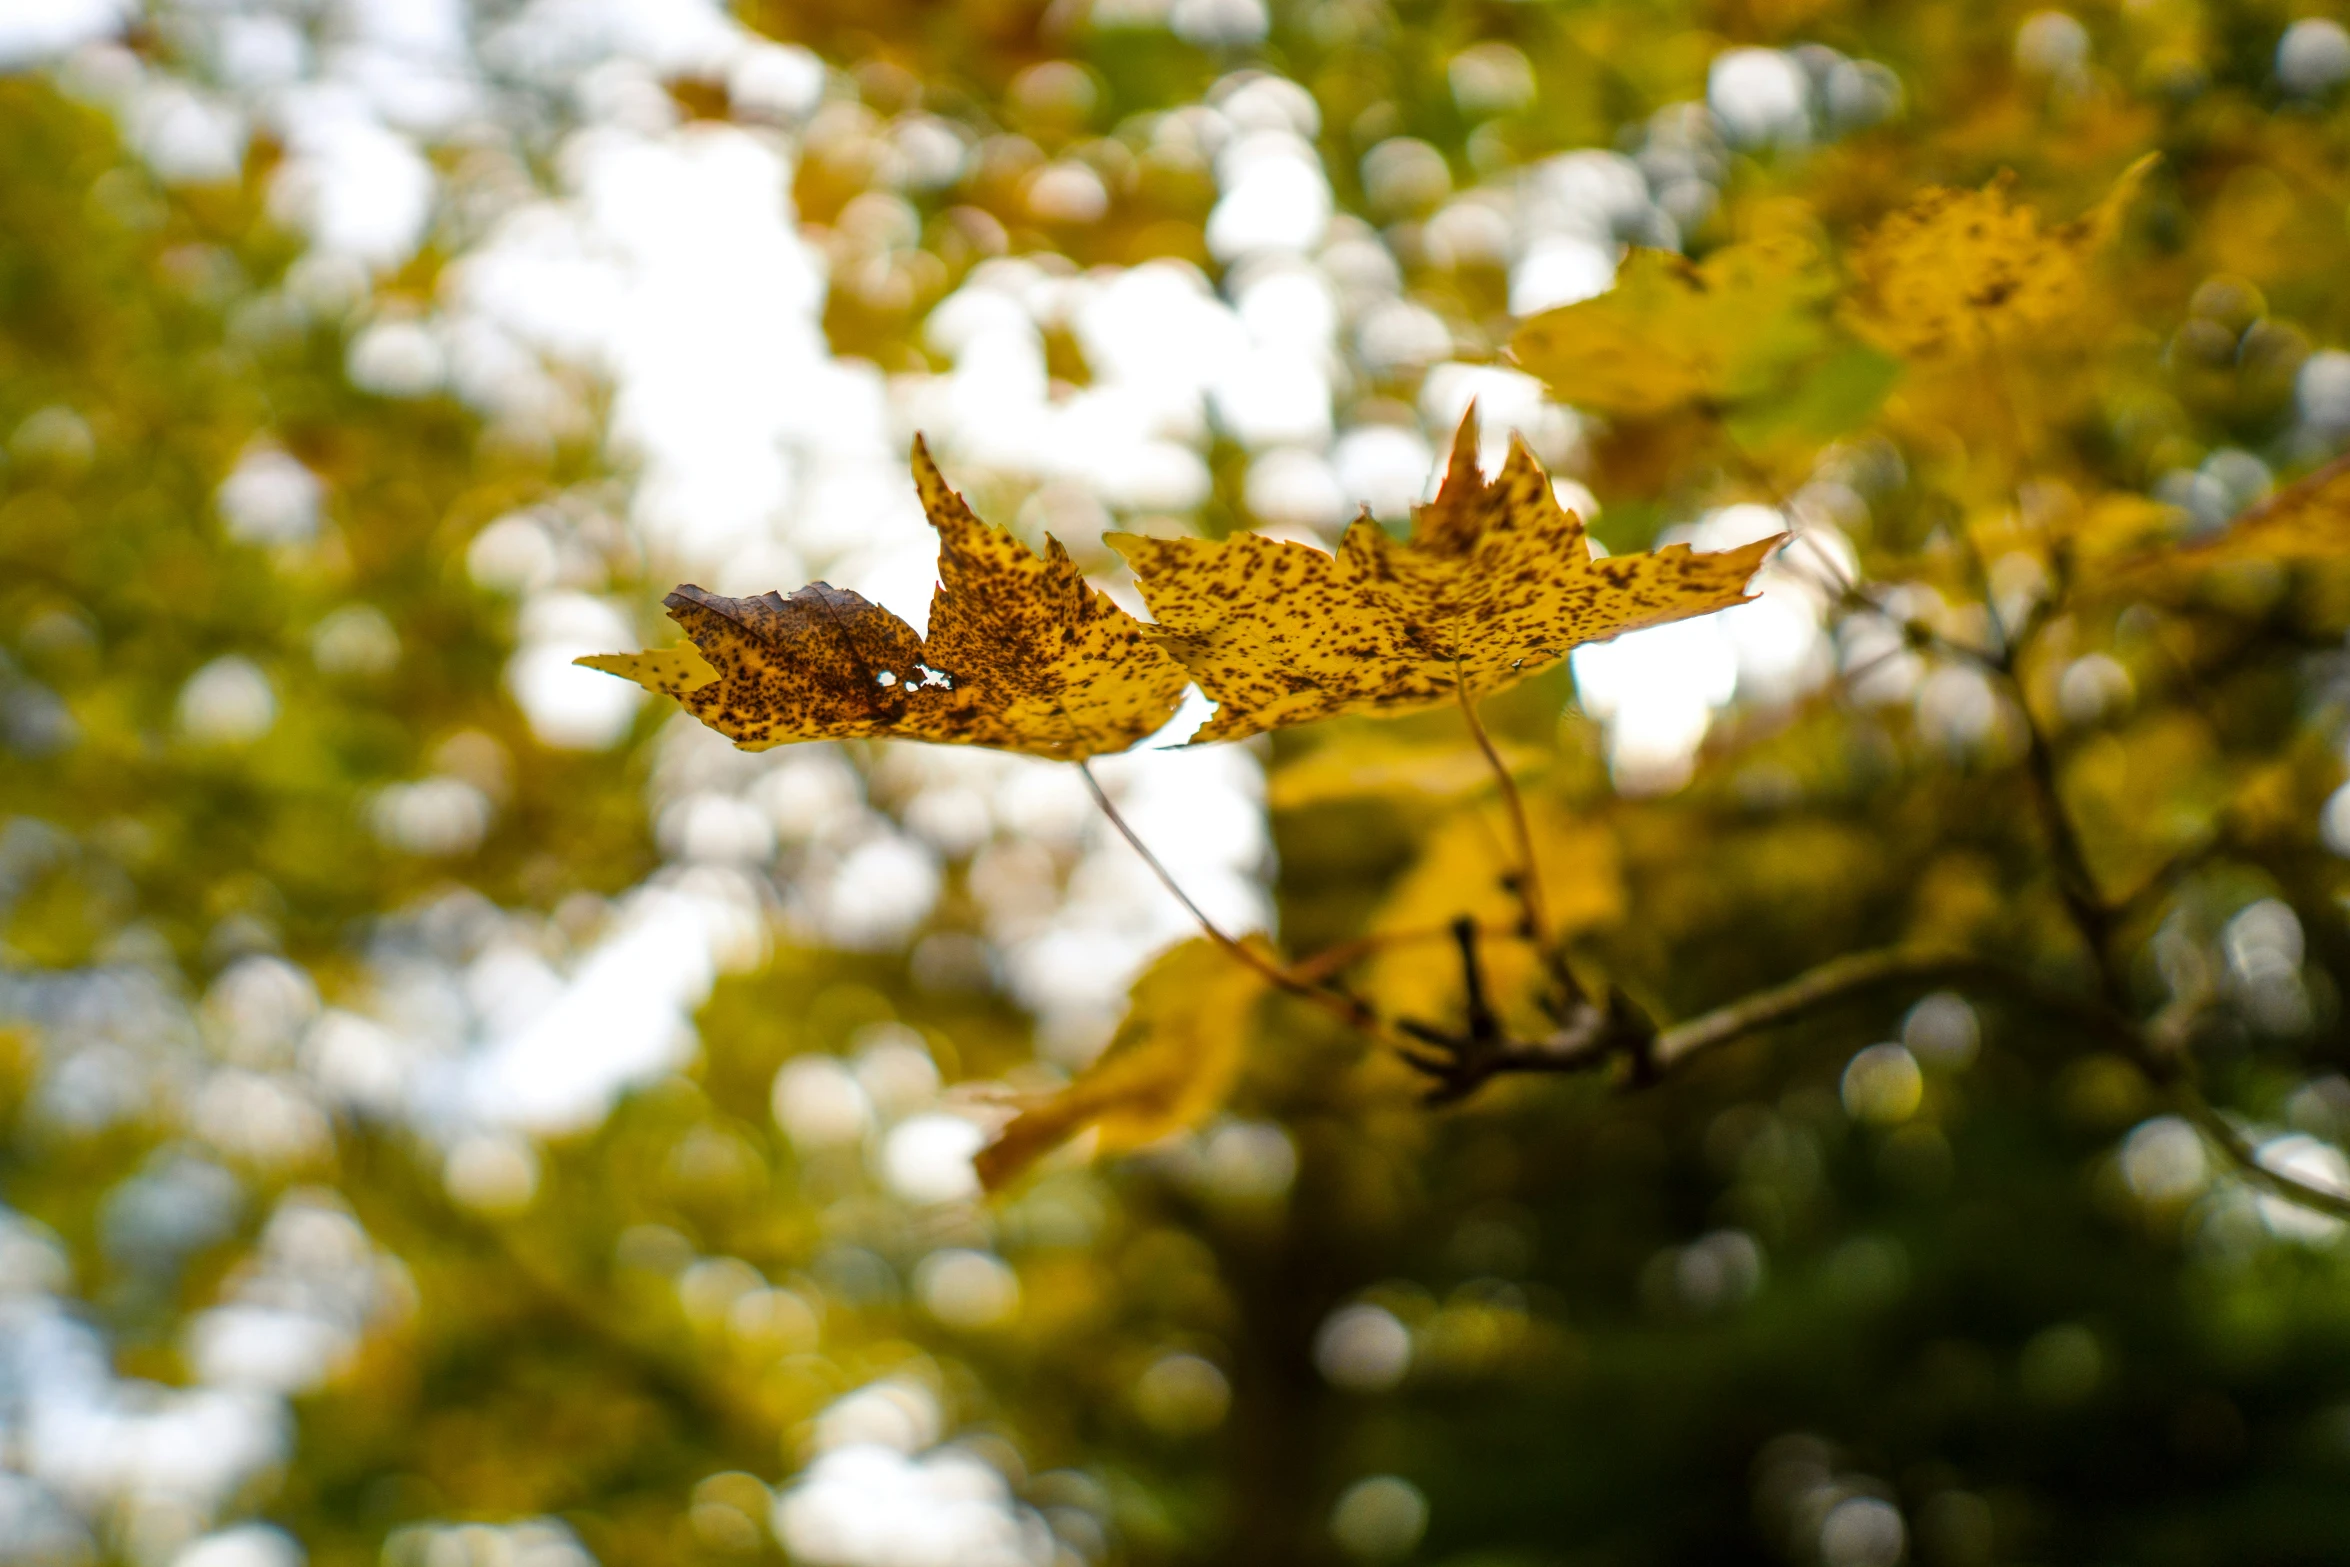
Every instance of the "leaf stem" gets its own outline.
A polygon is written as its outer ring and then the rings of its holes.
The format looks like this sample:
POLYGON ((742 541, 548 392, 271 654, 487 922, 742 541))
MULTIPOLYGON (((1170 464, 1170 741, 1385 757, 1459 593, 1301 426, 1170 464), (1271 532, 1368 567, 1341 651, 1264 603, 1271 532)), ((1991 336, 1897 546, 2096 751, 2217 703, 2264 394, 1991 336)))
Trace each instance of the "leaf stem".
POLYGON ((1586 1000, 1581 987, 1557 950, 1539 870, 1531 824, 1523 796, 1478 713, 1455 658, 1456 691, 1466 727, 1493 774, 1512 826, 1519 866, 1515 890, 1524 912, 1527 932, 1567 1004, 1586 1000))
POLYGON ((1100 811, 1167 890, 1191 916, 1207 939, 1277 988, 1322 1007, 1350 1025, 1376 1035, 1390 1034, 1384 1019, 1366 1003, 1323 980, 1303 978, 1260 949, 1232 936, 1207 915, 1120 813, 1085 760, 1075 763, 1100 811))

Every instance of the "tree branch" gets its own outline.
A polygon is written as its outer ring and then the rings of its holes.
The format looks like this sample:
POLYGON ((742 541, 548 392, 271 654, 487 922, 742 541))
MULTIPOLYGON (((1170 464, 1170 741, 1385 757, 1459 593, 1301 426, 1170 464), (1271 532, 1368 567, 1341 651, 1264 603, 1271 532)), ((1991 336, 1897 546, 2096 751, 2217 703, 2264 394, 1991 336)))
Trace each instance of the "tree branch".
POLYGON ((1979 955, 1943 949, 1895 947, 1845 955, 1822 964, 1777 987, 1760 991, 1663 1031, 1652 1050, 1658 1071, 1667 1070, 1701 1053, 1877 989, 1898 985, 1974 984, 2003 991, 2114 1038, 2129 1033, 2129 1023, 2098 1004, 2053 989, 2008 966, 1979 955))
POLYGON ((2350 1195, 2313 1185, 2263 1164, 2255 1147, 2204 1099, 2196 1085, 2183 1080, 2174 1085, 2183 1111, 2193 1124, 2222 1149, 2245 1179, 2283 1199, 2340 1220, 2350 1221, 2350 1195))
MULTIPOLYGON (((2168 1086, 2187 1117, 2226 1154, 2244 1178, 2282 1198, 2339 1219, 2350 1220, 2350 1196, 2310 1184, 2263 1164, 2256 1149, 2202 1096, 2188 1044, 2195 1020, 2210 998, 2203 996, 2180 997, 2146 1030, 2127 1021, 2127 983, 2111 947, 2118 910, 2101 896, 2079 837, 2062 800, 2053 749, 2034 716, 2016 668, 2031 639, 2029 634, 2006 645, 1998 669, 2013 687, 2026 729, 2028 771, 2056 861, 2060 891, 2073 924, 2092 954, 2109 1014, 2123 1024, 2122 1040, 2133 1059, 2168 1086)), ((2132 904, 2201 857, 2191 853, 2167 866, 2127 901, 2132 904)), ((2350 463, 2343 458, 2293 488, 2288 494, 2331 477, 2350 463)), ((2032 624, 2032 632, 2047 622, 2044 616, 2032 624)))

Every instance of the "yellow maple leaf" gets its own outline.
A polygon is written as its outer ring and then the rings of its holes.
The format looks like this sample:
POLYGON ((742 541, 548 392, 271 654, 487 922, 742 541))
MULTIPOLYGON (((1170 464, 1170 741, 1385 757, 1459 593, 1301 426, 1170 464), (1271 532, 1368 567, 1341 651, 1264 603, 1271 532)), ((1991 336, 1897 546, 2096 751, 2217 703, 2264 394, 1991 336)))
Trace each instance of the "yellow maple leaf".
MULTIPOLYGON (((986 1188, 998 1190, 1052 1149, 1089 1127, 1096 1131, 1098 1152, 1137 1148, 1201 1122, 1223 1102, 1238 1072, 1251 1013, 1268 986, 1262 974, 1205 938, 1194 938, 1163 953, 1134 984, 1126 1016, 1107 1051, 1067 1086, 1016 1115, 974 1159, 986 1188)), ((1269 958, 1271 950, 1251 937, 1250 945, 1269 958)))
POLYGON ((1398 713, 1503 689, 1553 664, 1577 645, 1742 603, 1746 582, 1783 535, 1725 552, 1699 553, 1677 544, 1657 552, 1593 559, 1581 520, 1560 506, 1542 466, 1518 439, 1498 479, 1487 481, 1476 466, 1477 426, 1473 408, 1455 442, 1445 482, 1434 501, 1416 510, 1411 542, 1399 543, 1366 514, 1349 528, 1334 556, 1306 545, 1243 534, 1219 542, 1112 534, 1106 538, 1131 564, 1162 641, 1220 708, 1194 740, 1227 740, 1347 712, 1398 713))
POLYGON ((2091 312, 2093 262, 2119 229, 2124 212, 2158 159, 2152 154, 2130 166, 2104 201, 2073 222, 2044 229, 2036 209, 2012 202, 2006 176, 1979 190, 1933 188, 1879 225, 1855 250, 1851 265, 1857 287, 1851 319, 1864 336, 1893 351, 1919 360, 1972 355, 1998 342, 2041 341, 2069 336, 2091 312))
POLYGON ((1723 246, 1696 263, 1672 252, 1635 247, 1626 254, 1610 291, 1538 314, 1520 326, 1510 345, 1515 360, 1568 401, 1597 412, 1630 419, 1652 418, 1689 404, 1717 408, 1779 388, 1786 371, 1827 344, 1827 325, 1821 307, 1836 289, 1835 277, 1809 235, 1790 229, 1723 246))
POLYGON ((982 523, 943 479, 918 438, 912 464, 924 510, 940 539, 939 574, 927 641, 886 608, 820 581, 793 593, 731 599, 683 584, 664 601, 693 646, 582 658, 576 661, 675 697, 695 716, 748 751, 817 738, 893 737, 984 746, 1074 761, 1124 749, 1167 722, 1187 681, 1183 670, 1155 645, 1146 628, 1089 585, 1058 541, 1049 537, 1041 558, 1011 534, 982 523))
MULTIPOLYGON (((1373 934, 1429 931, 1465 915, 1487 930, 1508 930, 1516 925, 1523 909, 1509 882, 1521 869, 1505 810, 1493 805, 1481 810, 1452 812, 1429 838, 1417 859, 1396 883, 1371 923, 1373 934)), ((1554 802, 1529 800, 1529 827, 1549 918, 1556 935, 1566 936, 1607 923, 1622 913, 1624 894, 1615 839, 1605 828, 1572 820, 1554 802)), ((1387 1016, 1442 1022, 1464 994, 1460 959, 1453 943, 1422 941, 1385 948, 1370 962, 1364 977, 1364 992, 1387 1016)), ((1525 941, 1487 939, 1480 946, 1488 994, 1505 1015, 1524 1008, 1544 978, 1537 956, 1525 941)))

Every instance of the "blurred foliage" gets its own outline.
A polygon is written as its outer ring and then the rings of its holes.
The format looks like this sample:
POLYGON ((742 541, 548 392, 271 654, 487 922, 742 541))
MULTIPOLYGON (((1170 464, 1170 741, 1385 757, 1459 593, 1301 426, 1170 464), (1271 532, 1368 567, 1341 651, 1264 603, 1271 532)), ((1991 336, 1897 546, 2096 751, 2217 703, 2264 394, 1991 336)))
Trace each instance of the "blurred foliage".
MULTIPOLYGON (((603 1563, 778 1559, 765 1511, 836 1398, 882 1378, 923 1386, 1081 1560, 1300 1563, 1382 1553, 1451 1563, 2350 1561, 2350 1277, 2338 1225, 2229 1173, 2190 1096, 2324 1186, 2350 1133, 2342 741, 2350 513, 2306 492, 2226 533, 2227 517, 2334 455, 2293 395, 2310 352, 2349 339, 2350 102, 2277 85, 2285 5, 2170 0, 2061 14, 1963 3, 1295 3, 1256 48, 1083 22, 1079 6, 752 4, 743 14, 853 79, 808 128, 792 194, 836 264, 824 325, 836 353, 922 369, 922 313, 991 254, 1075 267, 1177 255, 1208 266, 1209 161, 1154 120, 1254 60, 1310 89, 1340 207, 1383 241, 1463 357, 1498 360, 1517 333, 1503 265, 1430 243, 1444 195, 1577 146, 1637 146, 1699 101, 1725 48, 1819 43, 1891 69, 1902 112, 1818 145, 1747 143, 1679 235, 1687 261, 1637 254, 1582 360, 1517 341, 1589 421, 1578 467, 1615 549, 1739 502, 1782 506, 1850 543, 1784 561, 1815 576, 1842 663, 1817 689, 1724 715, 1681 788, 1617 788, 1603 731, 1552 674, 1487 704, 1499 750, 1519 772, 1570 971, 1658 1020, 1693 1018, 1843 955, 1902 942, 1963 949, 2169 1036, 2171 1055, 2137 1056, 2018 987, 1862 991, 1660 1074, 1506 1075, 1444 1109, 1396 1054, 1291 996, 1185 1048, 1231 1083, 1230 1115, 1124 1160, 1059 1154, 993 1204, 894 1205, 876 1194, 866 1145, 787 1135, 770 1086, 804 1061, 1049 1091, 1020 1012, 996 992, 925 983, 908 956, 785 947, 717 985, 692 1066, 534 1151, 535 1185, 455 1181, 446 1151, 397 1121, 351 1114, 281 1158, 230 1158, 247 1200, 155 1264, 114 1241, 125 1192, 187 1146, 160 1104, 84 1132, 37 1112, 45 1019, 8 1038, 0 1192, 56 1235, 124 1376, 186 1383, 185 1315, 230 1289, 282 1193, 330 1189, 397 1266, 409 1299, 298 1412, 291 1459, 240 1499, 327 1566, 416 1559, 411 1525, 559 1516, 603 1563), (1966 260, 1935 237, 1953 213, 2078 267, 1978 343, 1918 326, 1917 270, 1966 260), (914 233, 875 247, 871 120, 921 105, 979 138, 970 174, 906 202, 914 233), (922 1270, 977 1252, 1010 1265, 1017 1309, 954 1321, 922 1270), (1096 222, 1040 218, 1024 181, 1060 157, 1094 169, 1109 200, 1096 222), (1442 164, 1426 200, 1371 186, 1368 153, 1411 137, 1442 164), (1401 1475, 1427 1500, 1426 1530, 1388 1523, 1401 1475)), ((376 399, 346 381, 343 325, 280 285, 299 248, 264 216, 265 146, 239 184, 164 188, 127 158, 109 121, 37 78, 0 81, 0 972, 15 986, 104 965, 188 995, 254 952, 295 959, 334 1005, 361 994, 366 944, 464 889, 575 943, 659 863, 643 802, 658 715, 609 753, 542 745, 502 687, 515 611, 466 575, 469 540, 517 504, 609 477, 595 442, 512 443, 448 398, 376 399), (385 790, 451 776, 497 805, 477 845, 440 860, 397 851, 372 827, 385 790), (236 537, 215 497, 272 441, 325 482, 314 532, 236 537)), ((1281 930, 1295 955, 1471 917, 1509 924, 1507 821, 1453 712, 1284 734, 1270 748, 1281 930)), ((1460 1027, 1460 967, 1442 941, 1361 950, 1348 979, 1392 1015, 1460 1027)), ((1539 1028, 1544 966, 1503 941, 1489 977, 1514 1029, 1539 1028)), ((1220 441, 1205 533, 1249 526, 1238 447, 1220 441)), ((1413 372, 1368 368, 1348 395, 1374 417, 1412 406, 1413 372)), ((644 565, 615 530, 600 581, 651 601, 644 565)), ((1204 1118, 1209 1098, 1151 1071, 1147 1091, 1204 1118)), ((722 86, 679 80, 690 113, 728 115, 722 86)), ((1203 985, 1217 1031, 1251 1004, 1203 985)), ((960 930, 967 863, 932 924, 960 930)), ((1054 374, 1081 383, 1083 352, 1055 341, 1054 374)), ((122 1520, 99 1550, 140 1556, 122 1520)))

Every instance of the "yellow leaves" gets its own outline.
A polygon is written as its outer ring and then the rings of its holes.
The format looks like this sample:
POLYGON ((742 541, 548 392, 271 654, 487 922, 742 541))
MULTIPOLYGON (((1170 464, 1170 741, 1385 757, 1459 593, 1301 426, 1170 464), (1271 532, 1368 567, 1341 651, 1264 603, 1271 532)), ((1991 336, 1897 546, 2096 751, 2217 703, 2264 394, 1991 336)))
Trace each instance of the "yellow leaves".
POLYGON ((1933 189, 1887 219, 1858 247, 1851 260, 1857 291, 1851 318, 1865 337, 1915 360, 1970 356, 1998 343, 2035 344, 2072 335, 2092 312, 2092 267, 2157 159, 2151 154, 2132 165, 2102 203, 2071 223, 2044 230, 2037 210, 2012 202, 2005 178, 1978 190, 1933 189))
POLYGON ((1221 542, 1114 534, 1107 539, 1131 564, 1165 645, 1220 708, 1195 740, 1233 739, 1348 712, 1392 714, 1496 691, 1541 671, 1577 645, 1742 603, 1745 584, 1778 538, 1719 553, 1694 553, 1681 544, 1650 554, 1593 559, 1581 521, 1558 504, 1547 475, 1521 441, 1514 441, 1501 476, 1488 482, 1477 469, 1474 410, 1457 437, 1445 481, 1435 501, 1416 510, 1412 541, 1400 544, 1367 516, 1351 525, 1334 556, 1301 544, 1242 534, 1221 542))
POLYGON ((2161 540, 2177 529, 2178 511, 2151 498, 2128 492, 2102 494, 2063 519, 2056 530, 2081 562, 2092 563, 2107 560, 2161 540))
POLYGON ((2338 563, 2350 558, 2350 459, 2339 459, 2270 497, 2215 533, 2184 543, 2174 537, 2184 521, 2178 510, 2142 496, 2116 494, 2091 505, 2070 538, 2081 567, 2082 587, 2095 596, 2107 599, 2145 592, 2164 598, 2192 586, 2263 604, 2283 585, 2283 568, 2338 563))
POLYGON ((2200 717, 2183 711, 2159 712, 2126 729, 2098 735, 2077 748, 2067 761, 2062 782, 2063 799, 2074 820, 2092 869, 2102 885, 2114 889, 2138 888, 2177 853, 2207 838, 2229 795, 2229 778, 2215 738, 2200 717), (2151 778, 2163 781, 2159 793, 2148 790, 2151 778))
POLYGON ((2309 563, 2340 560, 2350 555, 2350 459, 2339 459, 2235 519, 2223 532, 2175 552, 2181 564, 2202 565, 2237 560, 2263 560, 2278 563, 2309 563))
POLYGON ((1829 330, 1822 306, 1835 293, 1836 281, 1813 239, 1797 229, 1727 245, 1694 263, 1672 252, 1635 248, 1627 253, 1611 291, 1537 315, 1521 326, 1511 344, 1514 357, 1567 401, 1617 418, 1651 419, 1689 404, 1718 408, 1779 388, 1789 367, 1824 346, 1829 330))
MULTIPOLYGON (((1519 924, 1523 908, 1510 884, 1520 868, 1506 811, 1498 804, 1453 813, 1432 833, 1420 857, 1395 886, 1371 925, 1374 936, 1435 931, 1464 914, 1488 932, 1507 933, 1519 924)), ((1605 827, 1573 821, 1556 805, 1539 798, 1527 801, 1536 861, 1550 923, 1562 937, 1607 923, 1621 915, 1625 898, 1615 837, 1605 827)), ((1441 1021, 1455 1013, 1462 997, 1461 961, 1451 941, 1414 941, 1387 946, 1370 962, 1365 978, 1365 994, 1389 1016, 1441 1021)), ((1505 937, 1480 942, 1490 996, 1505 1015, 1532 994, 1542 978, 1534 953, 1524 941, 1505 937)))
POLYGON ((677 697, 689 711, 748 751, 808 739, 884 736, 979 745, 1076 761, 1126 748, 1167 721, 1185 684, 1184 672, 1154 645, 1144 627, 1089 585, 1056 539, 1041 558, 1011 535, 983 524, 944 482, 918 439, 912 461, 924 508, 940 539, 940 574, 927 642, 887 609, 819 581, 787 597, 728 598, 683 585, 664 601, 694 645, 642 654, 602 655, 577 661, 677 697))
MULTIPOLYGON (((1103 1153, 1140 1147, 1200 1122, 1221 1104, 1237 1074, 1252 1012, 1268 985, 1262 974, 1203 937, 1167 950, 1135 983, 1126 1016, 1106 1053, 1061 1091, 1016 1115, 974 1161, 985 1186, 998 1190, 1059 1144, 1091 1127, 1103 1153)), ((1250 937, 1251 944, 1270 957, 1263 944, 1250 937)))

